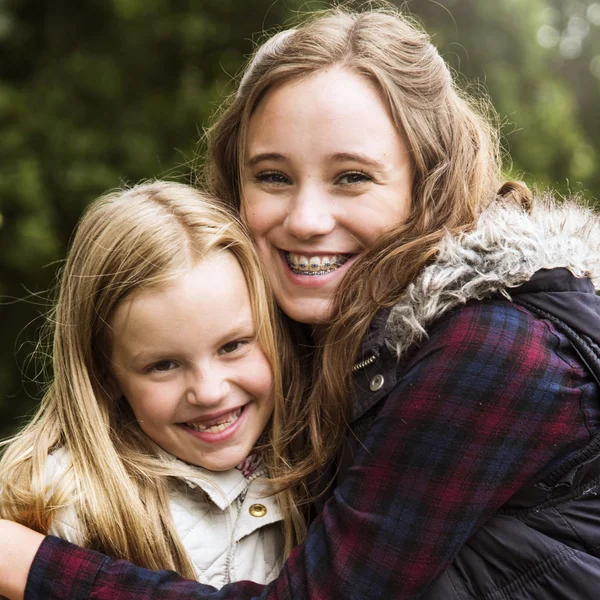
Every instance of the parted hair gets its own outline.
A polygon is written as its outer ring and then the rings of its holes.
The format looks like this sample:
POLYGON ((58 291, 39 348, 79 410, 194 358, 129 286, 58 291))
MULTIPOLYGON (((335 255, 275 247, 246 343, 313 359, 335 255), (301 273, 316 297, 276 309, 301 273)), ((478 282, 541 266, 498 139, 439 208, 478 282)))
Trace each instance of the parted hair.
MULTIPOLYGON (((150 182, 104 195, 91 204, 78 225, 60 280, 56 304, 50 316, 52 378, 35 417, 7 444, 0 465, 0 515, 47 534, 58 510, 72 503, 81 522, 87 546, 151 569, 172 569, 187 577, 195 578, 192 564, 176 532, 170 513, 168 487, 172 477, 199 476, 199 470, 174 460, 143 433, 125 399, 117 392, 110 376, 110 318, 117 306, 134 292, 164 286, 186 272, 210 252, 220 249, 235 255, 244 273, 249 290, 258 341, 274 372, 275 410, 263 450, 269 470, 285 459, 271 439, 279 439, 279 421, 285 417, 284 395, 294 401, 298 382, 290 350, 278 321, 269 289, 250 238, 230 210, 216 199, 180 183, 150 182), (46 476, 47 456, 60 447, 69 450, 71 471, 49 481, 46 476)), ((302 533, 302 521, 287 490, 281 498, 288 551, 302 533)))
POLYGON ((435 257, 440 240, 448 233, 459 233, 473 228, 484 207, 505 197, 526 205, 531 201, 528 189, 518 182, 503 183, 497 117, 486 98, 472 99, 460 86, 426 33, 417 22, 389 3, 381 2, 361 10, 338 7, 309 15, 295 27, 275 34, 258 47, 243 73, 237 90, 230 97, 207 135, 207 151, 203 177, 213 191, 243 213, 244 198, 242 180, 248 124, 263 96, 277 86, 331 68, 342 68, 361 76, 376 86, 398 131, 407 145, 412 165, 412 194, 410 215, 379 238, 372 248, 366 249, 345 276, 337 292, 327 335, 322 341, 312 394, 300 407, 285 433, 289 440, 307 439, 306 451, 296 460, 294 472, 281 478, 286 483, 298 481, 325 463, 338 449, 345 433, 351 393, 351 367, 371 320, 380 307, 394 304, 422 268, 435 257))

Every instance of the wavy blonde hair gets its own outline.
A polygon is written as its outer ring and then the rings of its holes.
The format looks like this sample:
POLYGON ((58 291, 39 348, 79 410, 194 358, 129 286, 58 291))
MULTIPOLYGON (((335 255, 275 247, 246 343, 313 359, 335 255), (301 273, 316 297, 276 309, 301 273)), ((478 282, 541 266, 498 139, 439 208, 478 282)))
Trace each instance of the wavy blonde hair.
POLYGON ((483 208, 503 195, 526 204, 531 200, 527 188, 515 181, 502 185, 501 155, 495 115, 487 100, 474 100, 460 90, 448 67, 419 25, 388 2, 381 2, 359 12, 340 7, 310 15, 296 27, 276 34, 259 47, 247 66, 236 92, 230 97, 207 137, 207 157, 203 177, 212 190, 239 210, 243 203, 242 170, 244 163, 248 124, 257 106, 270 89, 326 69, 342 68, 366 78, 377 87, 399 132, 408 147, 412 165, 412 206, 406 221, 393 227, 359 258, 346 275, 336 295, 330 328, 321 346, 313 391, 308 401, 296 407, 296 414, 283 433, 289 441, 307 439, 306 449, 296 460, 293 473, 284 474, 280 481, 286 484, 298 482, 327 462, 340 446, 347 429, 347 416, 352 395, 351 368, 371 320, 381 306, 393 305, 421 269, 435 257, 442 236, 473 228, 483 208))
MULTIPOLYGON (((280 438, 279 424, 285 416, 284 392, 288 400, 296 400, 299 381, 287 343, 279 326, 270 291, 251 241, 243 227, 222 203, 185 185, 165 182, 153 182, 110 193, 93 202, 80 221, 61 278, 57 303, 49 319, 53 325, 52 365, 53 379, 33 420, 7 444, 0 466, 0 515, 47 534, 57 510, 73 503, 89 547, 151 569, 171 569, 194 579, 194 570, 174 526, 169 507, 169 478, 199 474, 180 462, 166 459, 166 454, 142 432, 126 401, 112 388, 109 376, 109 319, 121 301, 138 290, 167 285, 217 247, 232 253, 241 265, 249 289, 258 340, 274 372, 275 408, 268 440, 280 438), (55 481, 46 481, 46 457, 58 448, 66 448, 70 454, 72 470, 55 481)), ((287 551, 302 534, 304 523, 295 509, 290 491, 280 498, 283 507, 287 551)), ((277 444, 266 443, 264 449, 268 469, 275 469, 283 458, 277 444)))

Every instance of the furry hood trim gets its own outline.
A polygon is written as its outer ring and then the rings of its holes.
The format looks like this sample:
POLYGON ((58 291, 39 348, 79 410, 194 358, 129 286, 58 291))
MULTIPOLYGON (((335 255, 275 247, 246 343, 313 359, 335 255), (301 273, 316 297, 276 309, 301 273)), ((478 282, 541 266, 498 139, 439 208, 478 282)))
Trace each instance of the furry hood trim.
POLYGON ((428 265, 407 289, 400 300, 391 310, 386 326, 385 339, 398 357, 402 357, 407 350, 427 336, 426 328, 448 311, 471 300, 484 299, 500 293, 510 299, 510 289, 528 281, 537 270, 566 267, 574 276, 590 278, 597 290, 600 286, 600 215, 575 200, 559 203, 548 194, 535 199, 530 213, 517 206, 497 203, 485 210, 473 231, 456 236, 447 235, 441 242, 439 252, 434 262, 428 265))

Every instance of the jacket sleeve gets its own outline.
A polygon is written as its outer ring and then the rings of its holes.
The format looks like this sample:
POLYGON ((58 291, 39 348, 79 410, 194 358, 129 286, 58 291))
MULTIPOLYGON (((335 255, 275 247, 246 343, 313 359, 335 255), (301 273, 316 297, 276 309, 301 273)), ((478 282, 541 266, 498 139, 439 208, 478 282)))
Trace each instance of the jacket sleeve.
POLYGON ((292 552, 279 577, 265 588, 246 582, 233 583, 217 591, 166 572, 152 572, 49 538, 42 545, 31 569, 26 598, 64 599, 85 598, 118 600, 122 598, 162 599, 189 598, 351 599, 394 598, 415 600, 422 597, 430 583, 450 562, 472 533, 496 510, 542 468, 590 440, 580 405, 583 394, 589 394, 589 380, 565 339, 547 324, 522 309, 501 301, 469 304, 439 322, 430 332, 430 336, 401 371, 344 480, 310 528, 306 541, 292 552))

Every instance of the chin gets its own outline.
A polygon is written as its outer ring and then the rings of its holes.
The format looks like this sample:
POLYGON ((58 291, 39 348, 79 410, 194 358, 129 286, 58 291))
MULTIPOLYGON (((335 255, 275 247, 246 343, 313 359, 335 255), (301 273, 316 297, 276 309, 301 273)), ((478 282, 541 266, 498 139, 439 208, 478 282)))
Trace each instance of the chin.
POLYGON ((229 462, 225 463, 219 463, 212 465, 205 466, 206 470, 217 472, 221 472, 228 471, 234 468, 242 462, 242 459, 234 464, 229 462))
POLYGON ((325 300, 321 300, 310 302, 287 302, 284 300, 278 303, 285 314, 295 321, 310 325, 327 325, 332 314, 332 306, 331 302, 325 300))
POLYGON ((247 456, 244 456, 238 460, 238 453, 232 453, 228 452, 226 456, 222 458, 218 456, 208 457, 204 454, 200 456, 194 455, 184 456, 180 454, 177 458, 189 464, 211 471, 220 472, 229 470, 240 464, 247 456))
POLYGON ((199 462, 195 462, 196 466, 199 466, 206 469, 210 471, 219 472, 227 471, 232 469, 238 465, 243 461, 245 457, 237 461, 231 460, 225 460, 223 461, 219 460, 211 461, 203 460, 201 465, 199 462))

